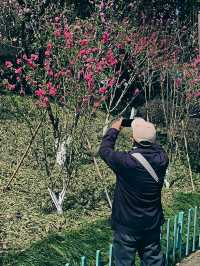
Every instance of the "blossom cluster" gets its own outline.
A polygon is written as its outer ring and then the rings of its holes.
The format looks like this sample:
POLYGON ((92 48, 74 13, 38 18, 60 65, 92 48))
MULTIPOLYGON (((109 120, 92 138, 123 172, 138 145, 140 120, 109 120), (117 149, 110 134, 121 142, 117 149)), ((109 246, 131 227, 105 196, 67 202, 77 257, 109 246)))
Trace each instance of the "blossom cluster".
MULTIPOLYGON (((33 93, 39 100, 40 105, 44 107, 48 106, 50 100, 54 100, 67 103, 70 95, 77 95, 77 90, 79 90, 79 96, 85 99, 92 95, 101 96, 110 95, 117 89, 122 95, 126 84, 136 76, 141 82, 151 73, 158 71, 162 72, 171 71, 177 68, 179 73, 174 75, 174 83, 177 90, 186 86, 188 83, 190 87, 195 86, 194 96, 199 97, 198 85, 200 80, 198 69, 200 64, 200 56, 195 57, 190 63, 180 66, 178 61, 180 50, 176 48, 171 49, 172 40, 163 36, 157 31, 147 31, 141 27, 141 31, 133 28, 128 24, 127 19, 123 21, 120 27, 111 20, 107 20, 106 11, 107 9, 105 1, 101 1, 99 7, 99 16, 86 22, 79 20, 74 24, 69 25, 66 18, 62 15, 55 17, 52 22, 47 32, 44 55, 41 61, 38 51, 30 55, 22 54, 17 58, 16 62, 6 61, 4 66, 7 71, 13 71, 19 84, 24 79, 31 88, 33 93), (124 71, 130 73, 125 81, 123 78, 124 71)), ((8 90, 15 90, 15 84, 7 80, 3 83, 8 90)), ((140 89, 131 86, 134 96, 140 94, 140 89)), ((24 96, 24 89, 21 84, 20 94, 24 96)))

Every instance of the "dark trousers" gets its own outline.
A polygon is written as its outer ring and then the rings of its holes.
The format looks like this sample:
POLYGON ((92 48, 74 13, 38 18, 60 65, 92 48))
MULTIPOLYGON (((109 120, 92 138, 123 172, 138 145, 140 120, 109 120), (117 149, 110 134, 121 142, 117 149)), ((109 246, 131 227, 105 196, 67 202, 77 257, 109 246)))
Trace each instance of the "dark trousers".
POLYGON ((155 230, 139 234, 131 235, 133 234, 126 234, 118 232, 114 232, 113 237, 113 252, 114 256, 115 266, 135 266, 135 257, 137 250, 141 261, 141 266, 165 266, 164 257, 161 252, 160 239, 160 230, 155 230))

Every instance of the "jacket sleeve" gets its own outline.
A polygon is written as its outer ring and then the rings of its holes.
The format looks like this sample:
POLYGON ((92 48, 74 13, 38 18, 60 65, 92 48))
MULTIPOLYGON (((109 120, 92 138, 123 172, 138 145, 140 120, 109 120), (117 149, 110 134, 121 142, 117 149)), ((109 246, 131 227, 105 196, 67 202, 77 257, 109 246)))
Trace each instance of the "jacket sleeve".
POLYGON ((114 172, 117 172, 124 168, 126 164, 126 159, 127 153, 123 152, 119 152, 114 150, 115 145, 117 137, 118 137, 119 131, 115 129, 112 128, 107 131, 107 132, 104 136, 100 146, 99 153, 100 156, 106 163, 114 172))

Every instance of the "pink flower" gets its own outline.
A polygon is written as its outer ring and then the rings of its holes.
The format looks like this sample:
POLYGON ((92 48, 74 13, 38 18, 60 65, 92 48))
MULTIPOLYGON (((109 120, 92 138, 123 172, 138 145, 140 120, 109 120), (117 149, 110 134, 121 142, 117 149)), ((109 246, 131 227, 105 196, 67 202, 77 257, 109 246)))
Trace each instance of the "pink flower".
POLYGON ((15 74, 21 74, 23 69, 23 67, 18 67, 20 68, 15 69, 15 74))
POLYGON ((97 73, 101 72, 105 69, 106 65, 106 61, 105 58, 102 58, 101 61, 96 64, 96 71, 97 73))
POLYGON ((86 63, 93 63, 97 60, 95 58, 91 57, 87 58, 85 60, 86 63))
POLYGON ((60 17, 55 17, 55 21, 56 23, 60 22, 60 17))
POLYGON ((105 5, 103 0, 102 0, 99 6, 100 10, 104 9, 105 5))
POLYGON ((99 52, 99 48, 94 48, 96 47, 92 48, 91 47, 91 52, 94 53, 99 52))
POLYGON ((39 97, 44 97, 46 95, 46 91, 43 89, 39 89, 35 91, 35 95, 39 97))
POLYGON ((124 47, 124 45, 120 43, 118 44, 117 45, 118 50, 119 49, 123 49, 124 47))
POLYGON ((67 48, 72 48, 73 46, 73 33, 66 27, 65 26, 64 33, 64 37, 66 42, 67 48))
POLYGON ((51 53, 51 51, 50 50, 46 50, 45 52, 45 56, 48 57, 50 57, 51 53))
POLYGON ((28 66, 32 69, 36 69, 37 66, 33 63, 32 59, 27 59, 27 62, 28 66))
POLYGON ((51 42, 48 42, 47 47, 48 50, 50 50, 54 47, 53 46, 51 42))
POLYGON ((80 49, 79 56, 81 56, 88 55, 90 52, 90 50, 88 49, 82 49, 81 51, 80 49))
POLYGON ((50 89, 52 87, 52 83, 50 82, 49 82, 46 84, 48 89, 50 89))
POLYGON ((83 39, 79 41, 79 44, 82 46, 87 46, 89 42, 87 39, 83 39))
MULTIPOLYGON (((58 72, 54 74, 54 78, 56 79, 60 78, 60 73, 58 72)), ((48 72, 49 74, 47 75, 52 76, 53 75, 53 71, 52 70, 52 75, 50 73, 51 70, 48 70, 48 72)))
POLYGON ((143 50, 144 52, 144 50, 148 45, 148 38, 146 37, 141 37, 137 43, 136 44, 134 48, 134 53, 135 55, 140 54, 143 50))
POLYGON ((69 63, 71 65, 73 65, 77 62, 74 60, 70 60, 69 63))
POLYGON ((42 98, 41 98, 39 102, 39 106, 43 108, 47 108, 49 105, 49 101, 48 97, 44 97, 42 98))
POLYGON ((93 64, 91 63, 86 63, 85 67, 86 65, 86 72, 93 72, 94 70, 93 64))
POLYGON ((31 57, 31 58, 33 61, 37 61, 39 58, 40 57, 36 54, 32 54, 31 57))
POLYGON ((72 73, 70 69, 67 69, 65 73, 66 77, 69 78, 72 76, 72 73))
POLYGON ((192 99, 194 95, 192 92, 188 92, 187 94, 186 92, 186 96, 187 100, 192 100, 192 99))
POLYGON ((94 79, 93 74, 94 73, 90 72, 86 74, 85 73, 84 79, 86 80, 88 87, 90 93, 94 87, 94 79))
POLYGON ((22 58, 25 60, 27 60, 27 55, 25 54, 23 54, 22 58))
POLYGON ((49 91, 49 95, 52 96, 56 96, 57 92, 56 88, 54 87, 50 87, 49 91))
POLYGON ((106 57, 107 63, 109 66, 113 66, 117 64, 117 61, 115 57, 114 56, 112 49, 109 49, 109 50, 106 57))
POLYGON ((25 78, 26 81, 30 81, 31 78, 29 78, 31 77, 27 75, 25 78))
POLYGON ((6 83, 6 85, 5 85, 7 89, 11 91, 15 90, 15 86, 16 88, 15 84, 6 83))
POLYGON ((55 87, 56 89, 60 89, 61 88, 61 84, 59 82, 55 87))
POLYGON ((59 29, 61 28, 57 29, 54 31, 54 35, 57 39, 58 38, 61 36, 61 29, 59 29))
POLYGON ((44 68, 47 72, 50 68, 50 62, 47 58, 44 63, 44 68))
POLYGON ((53 47, 52 43, 49 41, 47 45, 47 50, 46 48, 45 55, 46 57, 50 57, 51 53, 51 51, 53 47))
POLYGON ((48 82, 47 84, 48 92, 50 96, 56 96, 57 92, 57 88, 53 86, 51 82, 48 82))
POLYGON ((87 49, 83 49, 79 51, 79 57, 80 57, 94 53, 98 52, 100 50, 97 48, 89 48, 87 49))
POLYGON ((175 80, 175 84, 178 89, 182 84, 182 79, 180 78, 176 78, 175 80))
POLYGON ((91 81, 93 78, 93 74, 91 73, 87 73, 84 77, 85 80, 87 81, 91 81))
POLYGON ((157 40, 158 34, 157 32, 153 32, 150 37, 150 41, 153 42, 157 40))
POLYGON ((134 96, 135 96, 139 95, 140 91, 137 87, 135 90, 134 88, 134 96))
POLYGON ((106 22, 105 18, 105 14, 102 12, 98 13, 100 14, 100 16, 102 24, 104 24, 106 22))
POLYGON ((22 63, 22 60, 18 58, 17 57, 17 61, 16 61, 18 65, 22 63))
POLYGON ((38 82, 37 81, 31 80, 30 83, 32 86, 37 86, 38 84, 38 82))
POLYGON ((107 88, 105 87, 100 87, 99 90, 100 95, 101 94, 105 94, 107 92, 107 88))
POLYGON ((102 41, 104 45, 105 44, 109 43, 109 42, 110 35, 107 31, 103 33, 102 41))
POLYGON ((52 69, 48 69, 47 73, 49 77, 50 76, 53 76, 53 72, 52 69))
POLYGON ((108 87, 111 88, 112 88, 115 83, 115 78, 112 78, 108 80, 108 87))
POLYGON ((13 65, 11 61, 5 61, 5 67, 7 68, 11 68, 13 65))
POLYGON ((200 55, 196 55, 198 56, 194 59, 194 62, 190 65, 194 68, 195 68, 199 65, 200 61, 200 55))
POLYGON ((125 39, 125 40, 127 43, 131 43, 131 38, 127 36, 125 39))
POLYGON ((68 27, 65 27, 64 30, 64 38, 67 39, 71 39, 73 37, 73 33, 71 32, 70 31, 68 27))

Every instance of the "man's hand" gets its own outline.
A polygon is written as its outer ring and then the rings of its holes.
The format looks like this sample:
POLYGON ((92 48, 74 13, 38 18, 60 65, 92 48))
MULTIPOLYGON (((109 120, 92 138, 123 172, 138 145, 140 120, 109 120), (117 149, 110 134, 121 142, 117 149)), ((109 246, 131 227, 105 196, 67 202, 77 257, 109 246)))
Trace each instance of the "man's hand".
POLYGON ((121 126, 123 118, 121 118, 117 120, 112 123, 111 128, 113 128, 119 131, 122 129, 122 126, 121 126))

